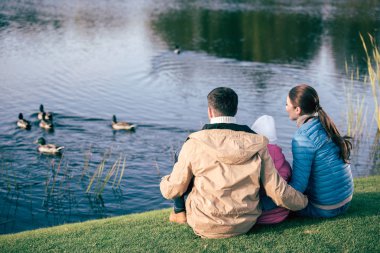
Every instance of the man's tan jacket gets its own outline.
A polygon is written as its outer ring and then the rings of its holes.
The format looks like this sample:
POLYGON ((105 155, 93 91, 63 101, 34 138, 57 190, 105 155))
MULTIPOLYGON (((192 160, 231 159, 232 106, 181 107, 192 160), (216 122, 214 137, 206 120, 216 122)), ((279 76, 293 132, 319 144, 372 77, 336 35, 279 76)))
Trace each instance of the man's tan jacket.
POLYGON ((226 129, 207 129, 191 134, 184 144, 171 174, 162 178, 160 189, 163 196, 169 200, 183 195, 194 176, 194 186, 186 201, 187 222, 193 229, 195 233, 203 237, 212 238, 225 238, 245 233, 251 229, 261 212, 259 200, 259 188, 264 187, 267 195, 278 205, 295 211, 305 208, 308 202, 306 196, 295 190, 282 179, 275 168, 267 150, 267 139, 260 135, 245 132, 226 129))

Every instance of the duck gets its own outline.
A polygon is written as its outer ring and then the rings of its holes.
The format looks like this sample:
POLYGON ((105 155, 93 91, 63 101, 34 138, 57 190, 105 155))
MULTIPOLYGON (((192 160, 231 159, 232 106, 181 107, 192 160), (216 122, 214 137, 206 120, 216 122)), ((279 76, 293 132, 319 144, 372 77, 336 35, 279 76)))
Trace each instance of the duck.
POLYGON ((136 126, 137 125, 133 124, 126 122, 117 122, 116 116, 114 115, 113 114, 112 128, 115 130, 135 130, 136 126))
POLYGON ((21 113, 20 112, 18 118, 20 119, 17 122, 17 126, 24 129, 29 129, 31 128, 31 124, 27 119, 26 121, 23 117, 23 114, 21 113))
POLYGON ((174 53, 176 54, 180 54, 181 52, 181 50, 178 45, 175 45, 174 53))
POLYGON ((51 119, 47 119, 46 117, 46 113, 44 112, 43 111, 41 122, 40 120, 39 126, 44 129, 49 130, 53 129, 53 116, 51 113, 50 118, 51 119))
POLYGON ((46 114, 45 118, 48 119, 50 119, 52 117, 52 113, 50 112, 46 112, 44 111, 44 107, 42 103, 40 106, 40 111, 37 116, 39 120, 43 120, 44 119, 43 114, 44 113, 46 114))
POLYGON ((37 149, 40 153, 49 154, 57 154, 55 155, 61 154, 62 149, 64 149, 64 147, 62 146, 57 146, 53 144, 46 144, 46 140, 42 137, 41 137, 35 142, 39 145, 37 149))

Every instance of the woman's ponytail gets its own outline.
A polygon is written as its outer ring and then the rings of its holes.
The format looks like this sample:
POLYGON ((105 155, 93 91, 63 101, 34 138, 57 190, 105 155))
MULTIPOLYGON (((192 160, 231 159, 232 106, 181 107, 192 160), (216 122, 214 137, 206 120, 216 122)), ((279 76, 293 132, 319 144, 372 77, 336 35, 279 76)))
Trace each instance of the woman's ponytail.
POLYGON ((350 156, 352 147, 352 143, 349 140, 352 138, 348 136, 341 136, 339 132, 334 123, 324 110, 320 106, 317 111, 319 119, 321 123, 328 135, 337 146, 340 147, 340 157, 347 163, 349 163, 350 156))

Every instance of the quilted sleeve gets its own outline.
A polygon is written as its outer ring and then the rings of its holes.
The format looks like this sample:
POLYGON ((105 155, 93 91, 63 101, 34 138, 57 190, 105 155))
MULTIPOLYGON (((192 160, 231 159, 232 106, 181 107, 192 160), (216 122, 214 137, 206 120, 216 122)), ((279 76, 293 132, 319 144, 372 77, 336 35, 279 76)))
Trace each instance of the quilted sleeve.
POLYGON ((305 192, 307 188, 312 167, 315 154, 315 147, 312 141, 307 137, 301 134, 297 134, 293 139, 292 142, 293 164, 293 168, 291 180, 289 184, 295 189, 303 193, 305 192))

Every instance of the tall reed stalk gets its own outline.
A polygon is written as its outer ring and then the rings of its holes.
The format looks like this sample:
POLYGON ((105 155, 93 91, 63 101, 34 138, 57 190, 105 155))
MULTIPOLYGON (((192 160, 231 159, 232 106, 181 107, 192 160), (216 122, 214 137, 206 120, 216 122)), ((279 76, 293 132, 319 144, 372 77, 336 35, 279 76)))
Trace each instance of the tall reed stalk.
MULTIPOLYGON (((57 177, 60 171, 61 165, 63 159, 63 155, 62 155, 57 168, 56 172, 55 172, 52 184, 52 187, 50 191, 49 195, 52 195, 54 191, 56 180, 57 177)), ((53 161, 52 163, 53 163, 52 165, 54 171, 54 161, 54 160, 51 161, 53 161)))
POLYGON ((346 120, 347 118, 347 135, 353 138, 355 142, 359 141, 363 136, 364 130, 367 124, 366 118, 367 112, 367 108, 365 105, 365 96, 355 93, 354 88, 354 82, 359 80, 360 76, 358 68, 355 70, 351 70, 350 71, 346 60, 345 66, 346 64, 346 73, 350 78, 350 84, 345 86, 345 90, 347 103, 346 120))
POLYGON ((378 131, 380 131, 380 54, 379 49, 373 36, 369 34, 368 35, 370 42, 370 49, 367 48, 367 45, 361 33, 360 36, 366 55, 368 74, 369 81, 371 85, 371 88, 375 106, 374 117, 376 121, 378 131))
POLYGON ((124 171, 126 166, 126 157, 124 157, 124 159, 121 172, 119 178, 118 182, 117 187, 119 187, 123 176, 124 175, 124 171))
POLYGON ((108 182, 114 174, 118 166, 119 160, 120 159, 116 160, 112 167, 111 168, 108 172, 100 187, 97 189, 96 193, 97 195, 101 195, 104 189, 108 182))
POLYGON ((117 165, 115 174, 114 179, 112 184, 112 188, 114 188, 116 182, 117 176, 118 175, 121 161, 121 155, 120 157, 117 161, 117 165))
MULTIPOLYGON (((9 176, 9 170, 7 165, 5 165, 6 175, 6 179, 7 189, 8 193, 11 189, 11 184, 9 176)), ((3 163, 4 165, 4 162, 3 163)))
POLYGON ((160 170, 157 160, 155 160, 155 165, 158 176, 161 176, 160 170))
POLYGON ((90 193, 92 186, 95 184, 93 191, 92 191, 95 195, 100 196, 109 182, 112 182, 112 188, 119 187, 124 174, 125 169, 126 165, 126 158, 125 156, 122 164, 121 164, 122 156, 121 156, 116 160, 107 172, 106 166, 107 158, 109 158, 105 155, 92 176, 86 190, 86 193, 90 193), (104 179, 102 178, 104 173, 105 173, 104 179), (112 179, 113 176, 113 181, 112 179))
POLYGON ((84 155, 84 160, 85 160, 83 169, 82 170, 81 181, 83 178, 86 174, 89 167, 90 162, 92 157, 91 146, 90 148, 84 155))
POLYGON ((94 182, 97 177, 98 180, 104 168, 106 160, 106 158, 103 158, 103 159, 98 166, 91 179, 90 180, 89 184, 86 190, 86 193, 89 193, 94 182))

